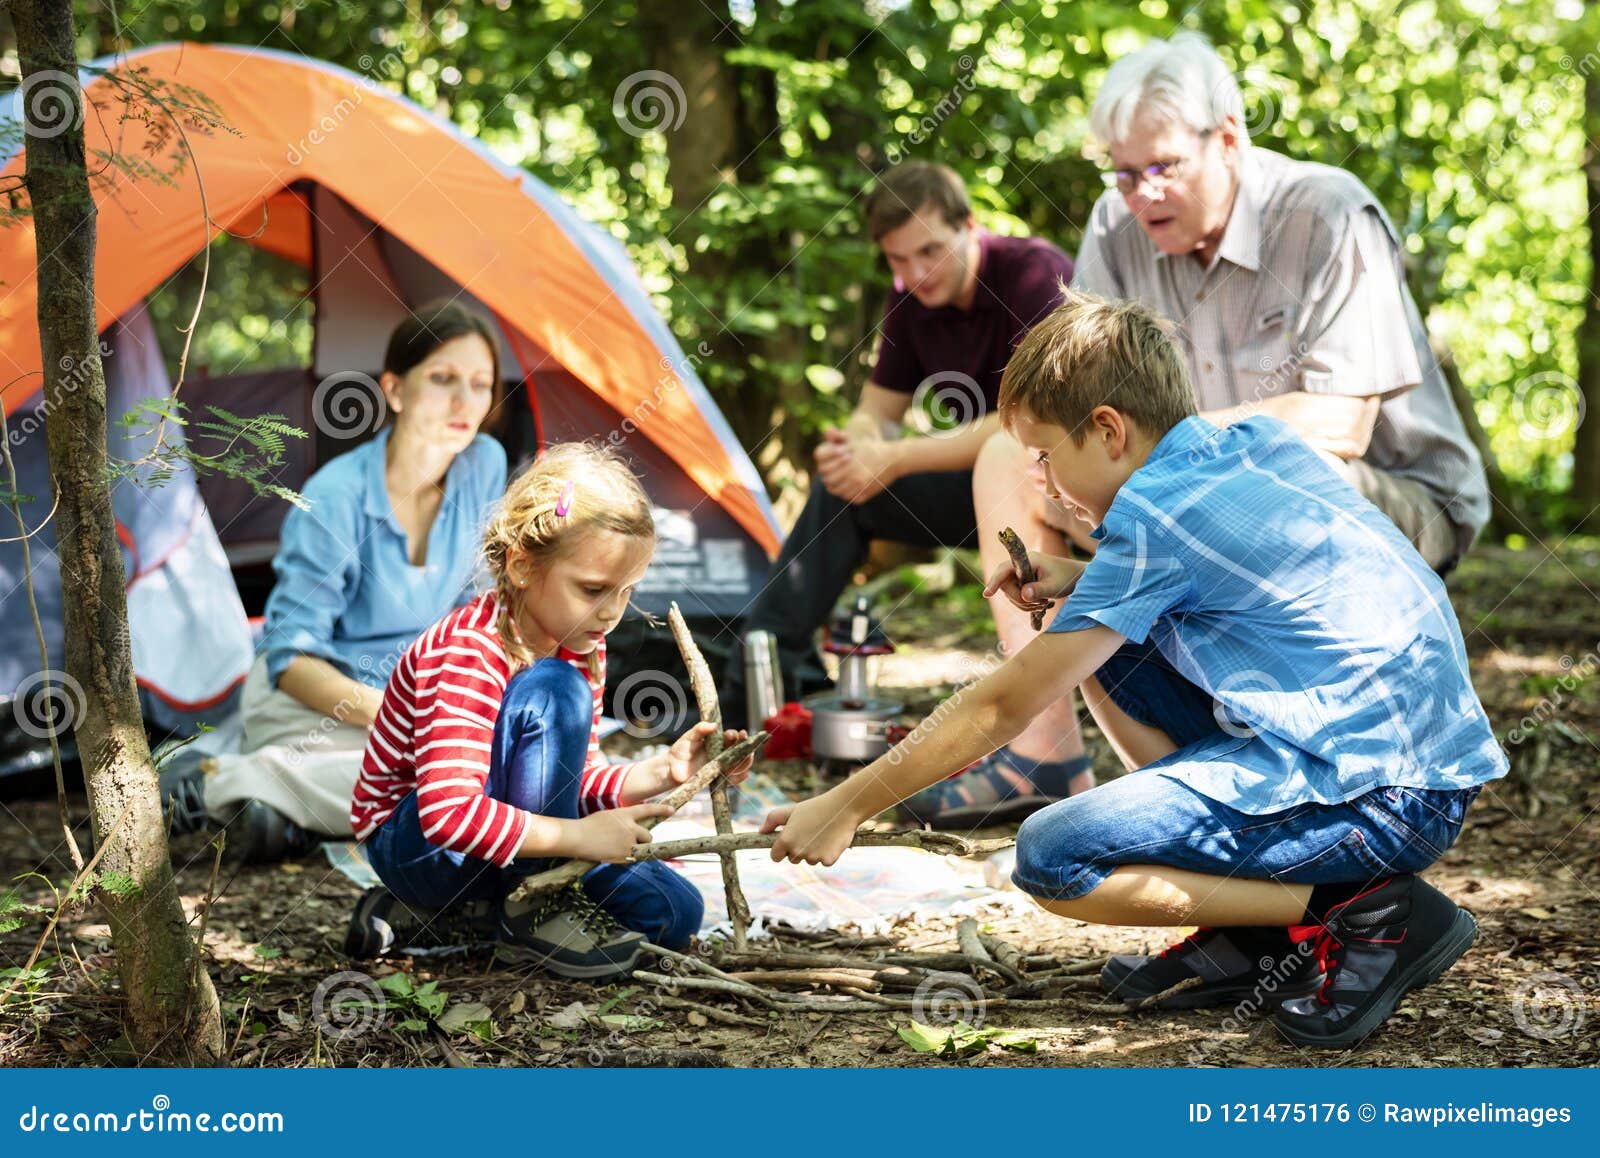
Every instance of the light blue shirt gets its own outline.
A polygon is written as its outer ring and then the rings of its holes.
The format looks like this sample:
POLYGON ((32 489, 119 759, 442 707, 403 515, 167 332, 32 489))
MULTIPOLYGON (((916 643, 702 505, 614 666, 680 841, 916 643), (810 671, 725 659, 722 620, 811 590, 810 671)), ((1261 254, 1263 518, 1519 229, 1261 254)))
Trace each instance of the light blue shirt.
POLYGON ((1394 525, 1279 420, 1259 416, 1222 429, 1192 416, 1172 428, 1119 490, 1095 534, 1099 548, 1049 629, 1061 633, 1103 624, 1136 643, 1150 639, 1179 673, 1214 697, 1223 731, 1148 766, 1246 814, 1270 814, 1306 802, 1338 803, 1390 784, 1421 789, 1462 789, 1505 775, 1508 765, 1471 683, 1463 637, 1443 584, 1394 525))
POLYGON ((403 650, 427 628, 476 592, 482 531, 491 507, 505 491, 507 467, 503 446, 482 433, 453 461, 446 475, 444 496, 430 531, 423 565, 410 564, 406 536, 396 519, 385 487, 385 450, 390 432, 386 429, 369 442, 330 461, 307 481, 302 492, 311 509, 292 508, 285 520, 274 567, 278 579, 266 605, 266 628, 261 647, 273 687, 293 657, 304 655, 324 658, 346 675, 372 687, 382 687, 403 650))

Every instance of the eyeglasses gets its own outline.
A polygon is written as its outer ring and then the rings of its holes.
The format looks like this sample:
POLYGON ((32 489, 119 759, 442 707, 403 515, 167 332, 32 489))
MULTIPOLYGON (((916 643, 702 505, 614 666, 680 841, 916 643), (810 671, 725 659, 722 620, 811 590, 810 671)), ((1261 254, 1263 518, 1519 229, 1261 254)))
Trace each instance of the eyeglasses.
MULTIPOLYGON (((1193 161, 1195 157, 1180 157, 1156 161, 1141 168, 1130 168, 1102 171, 1101 178, 1108 189, 1113 188, 1124 194, 1131 194, 1143 184, 1148 184, 1152 191, 1162 191, 1169 187, 1181 174, 1185 166, 1193 161)), ((1215 128, 1202 131, 1198 136, 1202 142, 1214 132, 1215 128)))

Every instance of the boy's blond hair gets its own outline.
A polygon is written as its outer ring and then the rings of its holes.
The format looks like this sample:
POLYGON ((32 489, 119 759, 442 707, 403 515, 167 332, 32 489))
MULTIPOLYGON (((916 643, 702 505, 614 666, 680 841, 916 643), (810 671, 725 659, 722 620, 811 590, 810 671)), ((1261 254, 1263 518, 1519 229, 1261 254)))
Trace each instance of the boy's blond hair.
POLYGON ((1111 406, 1156 438, 1196 411, 1193 392, 1182 358, 1163 323, 1143 305, 1127 301, 1111 302, 1091 294, 1066 289, 1062 305, 1035 326, 1013 352, 1004 371, 997 401, 1002 424, 1010 429, 1020 411, 1066 430, 1079 447, 1087 437, 1089 416, 1098 405, 1111 406))
MULTIPOLYGON (((528 665, 533 657, 516 631, 514 612, 519 593, 509 578, 509 558, 514 551, 522 551, 540 568, 571 548, 590 531, 608 530, 654 546, 656 534, 650 502, 635 475, 614 451, 590 443, 555 443, 541 452, 535 462, 513 480, 489 520, 484 539, 484 560, 496 587, 500 608, 498 627, 501 642, 514 668, 528 665)), ((590 678, 597 678, 596 663, 591 656, 590 678)))

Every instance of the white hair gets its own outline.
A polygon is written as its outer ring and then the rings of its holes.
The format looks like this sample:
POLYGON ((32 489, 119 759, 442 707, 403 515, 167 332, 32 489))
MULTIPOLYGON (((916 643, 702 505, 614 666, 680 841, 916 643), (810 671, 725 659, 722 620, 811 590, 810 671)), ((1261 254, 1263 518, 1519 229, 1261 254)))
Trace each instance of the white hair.
POLYGON ((1154 39, 1135 52, 1117 61, 1109 70, 1091 108, 1090 123, 1094 136, 1107 146, 1126 141, 1139 112, 1152 112, 1167 120, 1186 124, 1199 134, 1215 128, 1231 115, 1236 122, 1241 144, 1249 143, 1239 84, 1209 42, 1200 32, 1184 31, 1165 40, 1154 39))

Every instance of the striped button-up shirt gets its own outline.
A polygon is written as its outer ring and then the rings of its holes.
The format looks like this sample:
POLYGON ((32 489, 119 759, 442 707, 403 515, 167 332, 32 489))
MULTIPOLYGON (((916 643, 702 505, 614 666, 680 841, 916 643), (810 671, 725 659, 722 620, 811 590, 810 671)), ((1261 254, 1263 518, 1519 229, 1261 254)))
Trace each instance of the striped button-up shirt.
POLYGON ((1482 461, 1465 431, 1405 280, 1398 236, 1379 203, 1356 177, 1337 168, 1299 161, 1253 146, 1244 151, 1239 189, 1221 241, 1209 267, 1190 255, 1163 255, 1144 232, 1120 193, 1109 191, 1095 204, 1076 265, 1074 287, 1106 297, 1139 300, 1176 325, 1202 411, 1220 410, 1292 392, 1381 398, 1380 411, 1364 461, 1376 468, 1416 481, 1437 501, 1456 530, 1458 549, 1464 553, 1489 516, 1489 496, 1482 461))
POLYGON ((1221 430, 1200 417, 1188 417, 1168 432, 1118 492, 1097 531, 1098 548, 1049 630, 1056 633, 1102 625, 1139 644, 1149 639, 1181 675, 1214 698, 1220 731, 1146 767, 1247 814, 1268 814, 1313 801, 1332 805, 1385 786, 1461 790, 1504 775, 1509 767, 1471 683, 1463 637, 1443 585, 1397 528, 1278 419, 1259 415, 1221 430))

